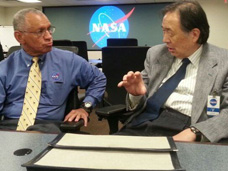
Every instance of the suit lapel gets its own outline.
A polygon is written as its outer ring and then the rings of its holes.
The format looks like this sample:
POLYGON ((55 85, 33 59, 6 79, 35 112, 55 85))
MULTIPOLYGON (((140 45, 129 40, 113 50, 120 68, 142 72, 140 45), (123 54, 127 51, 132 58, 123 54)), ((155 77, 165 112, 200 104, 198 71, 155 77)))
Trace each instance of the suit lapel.
POLYGON ((151 84, 149 88, 150 89, 149 93, 150 91, 149 97, 155 93, 153 92, 156 92, 160 85, 162 81, 166 76, 168 72, 169 71, 174 59, 175 58, 168 53, 167 53, 156 59, 158 60, 154 63, 153 70, 151 72, 151 82, 154 84, 151 84))
POLYGON ((191 117, 192 119, 192 123, 196 123, 200 117, 205 107, 205 105, 207 102, 208 95, 211 93, 214 83, 216 77, 218 73, 218 69, 217 65, 218 61, 218 58, 214 56, 213 52, 208 52, 207 48, 209 47, 205 45, 206 46, 201 56, 201 57, 198 70, 196 82, 195 89, 193 97, 192 108, 192 113, 191 117))

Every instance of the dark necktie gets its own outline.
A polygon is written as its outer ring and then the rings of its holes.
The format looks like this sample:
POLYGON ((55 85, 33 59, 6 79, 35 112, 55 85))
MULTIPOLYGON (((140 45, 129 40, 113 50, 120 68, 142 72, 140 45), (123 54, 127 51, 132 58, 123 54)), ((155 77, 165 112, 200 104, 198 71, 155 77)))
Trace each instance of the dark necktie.
POLYGON ((187 58, 186 58, 182 60, 182 64, 181 66, 175 74, 171 77, 159 88, 157 92, 155 92, 153 96, 150 97, 147 101, 146 109, 145 112, 136 117, 132 122, 132 126, 136 126, 146 121, 150 121, 155 119, 159 116, 159 112, 162 106, 166 101, 168 98, 176 88, 180 81, 185 77, 186 69, 187 66, 190 62, 191 61, 187 58))

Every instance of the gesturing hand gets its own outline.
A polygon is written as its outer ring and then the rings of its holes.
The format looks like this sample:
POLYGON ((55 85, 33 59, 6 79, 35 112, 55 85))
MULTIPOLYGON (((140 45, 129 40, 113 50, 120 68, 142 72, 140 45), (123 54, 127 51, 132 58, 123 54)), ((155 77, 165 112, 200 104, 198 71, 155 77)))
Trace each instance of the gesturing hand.
POLYGON ((118 87, 124 87, 128 93, 129 93, 135 96, 144 95, 146 92, 146 88, 145 86, 140 72, 138 72, 138 71, 134 73, 135 72, 130 71, 125 75, 124 74, 123 79, 120 83, 119 81, 118 87))

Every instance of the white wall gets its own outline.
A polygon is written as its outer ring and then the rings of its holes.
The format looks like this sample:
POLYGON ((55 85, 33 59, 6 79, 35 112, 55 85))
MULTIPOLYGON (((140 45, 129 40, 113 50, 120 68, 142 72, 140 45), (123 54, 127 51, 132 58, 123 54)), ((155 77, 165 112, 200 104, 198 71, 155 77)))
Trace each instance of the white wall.
POLYGON ((5 8, 4 7, 0 7, 0 25, 5 25, 5 17, 6 19, 5 14, 5 8))
POLYGON ((25 8, 36 8, 42 10, 42 7, 33 6, 27 7, 28 6, 24 7, 0 7, 0 25, 5 26, 12 26, 12 22, 14 14, 18 11, 25 8))
POLYGON ((14 31, 13 26, 0 26, 0 41, 2 45, 3 50, 4 52, 8 52, 9 48, 13 46, 18 46, 19 44, 15 38, 14 35, 14 31))
POLYGON ((5 21, 5 25, 8 26, 12 25, 13 17, 16 12, 22 9, 27 8, 36 8, 42 10, 42 8, 40 7, 33 6, 29 7, 25 6, 27 7, 11 7, 5 8, 5 17, 6 15, 5 21))
POLYGON ((198 0, 204 9, 207 15, 209 24, 210 26, 210 35, 208 41, 210 43, 212 43, 218 46, 228 49, 228 3, 224 3, 224 0, 198 0))
MULTIPOLYGON (((28 7, 0 7, 0 41, 2 45, 3 49, 6 53, 11 46, 19 45, 19 44, 14 37, 14 33, 12 25, 13 17, 16 12, 24 8, 30 8, 28 7)), ((35 8, 42 9, 41 7, 35 7, 31 6, 31 8, 35 8)))
POLYGON ((88 58, 91 59, 102 59, 102 52, 98 50, 99 51, 88 51, 88 58))

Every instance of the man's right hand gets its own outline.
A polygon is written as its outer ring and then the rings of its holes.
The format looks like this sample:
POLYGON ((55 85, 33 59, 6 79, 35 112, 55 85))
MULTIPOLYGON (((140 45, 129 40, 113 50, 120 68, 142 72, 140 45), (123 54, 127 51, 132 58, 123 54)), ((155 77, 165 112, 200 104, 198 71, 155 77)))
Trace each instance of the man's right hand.
POLYGON ((146 92, 146 88, 145 86, 140 72, 138 72, 138 71, 134 73, 135 72, 130 71, 125 75, 124 74, 123 79, 118 85, 118 87, 124 87, 128 93, 133 95, 135 96, 144 95, 146 92))

